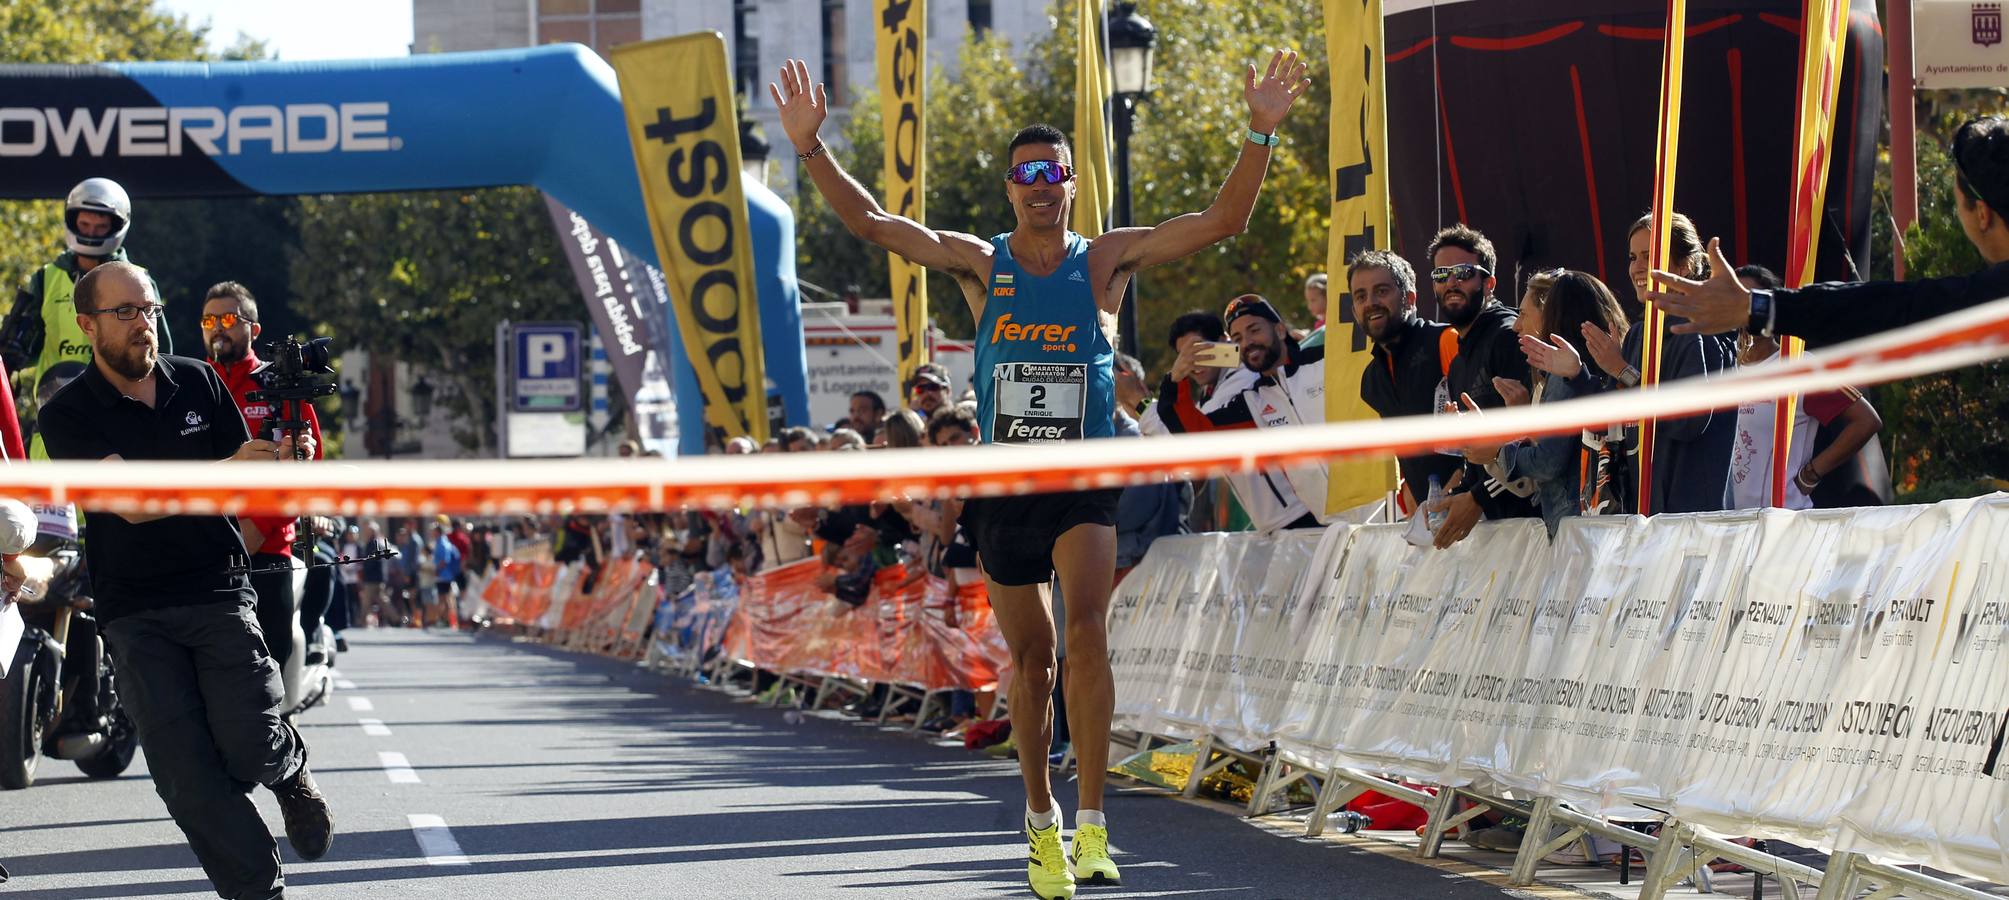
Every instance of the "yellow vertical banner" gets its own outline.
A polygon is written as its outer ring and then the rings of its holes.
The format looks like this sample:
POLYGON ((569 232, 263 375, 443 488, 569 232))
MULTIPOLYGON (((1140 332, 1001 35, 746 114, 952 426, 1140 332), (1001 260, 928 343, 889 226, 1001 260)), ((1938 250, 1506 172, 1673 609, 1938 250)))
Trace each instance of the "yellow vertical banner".
MULTIPOLYGON (((890 212, 925 224, 925 154, 926 140, 924 90, 926 79, 926 0, 875 0, 875 45, 883 132, 884 196, 890 212)), ((903 387, 929 358, 927 335, 929 317, 924 267, 889 252, 888 270, 899 351, 898 374, 903 387)), ((902 389, 901 405, 906 405, 906 390, 902 389)))
POLYGON ((612 52, 646 211, 685 350, 700 383, 706 422, 730 437, 747 436, 764 443, 768 430, 762 348, 749 233, 749 215, 741 179, 741 153, 732 82, 723 37, 713 31, 620 46, 612 52))
MULTIPOLYGON (((1794 158, 1792 203, 1789 212, 1789 235, 1786 286, 1796 288, 1813 283, 1829 166, 1837 94, 1839 90, 1848 15, 1848 0, 1806 0, 1802 27, 1794 158)), ((1775 404, 1771 492, 1770 505, 1784 507, 1788 481, 1798 473, 1788 471, 1797 396, 1786 396, 1775 404)), ((1787 337, 1782 342, 1781 355, 1791 359, 1803 351, 1803 340, 1787 337)))
MULTIPOLYGON (((1663 58, 1650 229, 1649 266, 1665 272, 1671 244, 1671 219, 1674 208, 1686 32, 1686 0, 1668 0, 1664 35, 1663 58)), ((1643 386, 1654 387, 1659 381, 1666 313, 1648 300, 1639 326, 1646 329, 1641 342, 1640 372, 1643 386)), ((1650 514, 1656 499, 1652 495, 1652 471, 1656 421, 1648 418, 1639 426, 1638 514, 1650 514)))
POLYGON ((1108 121, 1108 105, 1111 96, 1110 77, 1103 41, 1104 17, 1102 0, 1076 0, 1078 17, 1077 38, 1077 62, 1073 146, 1076 191, 1072 204, 1070 226, 1076 232, 1091 238, 1103 234, 1113 202, 1113 182, 1108 121))
MULTIPOLYGON (((1331 220, 1327 261, 1326 420, 1332 422, 1378 418, 1360 395, 1361 374, 1373 360, 1366 332, 1352 317, 1346 261, 1359 251, 1390 248, 1390 202, 1387 172, 1386 98, 1382 0, 1325 0, 1325 19, 1332 98, 1329 119, 1329 150, 1332 169, 1331 220)), ((1331 463, 1325 510, 1336 513, 1376 501, 1394 486, 1397 476, 1393 457, 1331 463)), ((1413 491, 1419 501, 1425 488, 1415 485, 1413 491)))

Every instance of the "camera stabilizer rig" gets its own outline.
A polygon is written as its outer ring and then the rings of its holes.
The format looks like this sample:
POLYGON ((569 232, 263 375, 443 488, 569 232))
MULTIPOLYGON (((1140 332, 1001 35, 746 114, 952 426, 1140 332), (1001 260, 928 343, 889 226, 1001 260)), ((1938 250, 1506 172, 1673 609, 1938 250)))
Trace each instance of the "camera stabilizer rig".
MULTIPOLYGON (((261 389, 246 394, 249 401, 277 404, 276 414, 266 417, 257 438, 276 441, 277 434, 306 435, 310 427, 305 418, 305 406, 316 398, 337 393, 332 379, 322 377, 334 374, 330 337, 315 338, 303 343, 290 336, 273 345, 270 360, 252 372, 261 389)), ((339 555, 330 563, 314 563, 312 518, 303 514, 297 521, 295 538, 292 547, 295 558, 306 562, 306 568, 337 566, 398 557, 400 553, 393 547, 352 558, 339 555)), ((275 566, 253 569, 247 557, 242 564, 232 564, 227 574, 256 574, 279 571, 292 571, 292 566, 275 566)), ((296 460, 305 460, 305 451, 296 441, 294 452, 296 460)))

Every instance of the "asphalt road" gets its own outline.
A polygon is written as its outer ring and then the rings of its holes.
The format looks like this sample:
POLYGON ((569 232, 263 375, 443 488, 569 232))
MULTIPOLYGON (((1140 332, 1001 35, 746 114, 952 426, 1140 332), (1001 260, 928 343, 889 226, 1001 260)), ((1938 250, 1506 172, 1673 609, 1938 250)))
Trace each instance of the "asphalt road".
MULTIPOLYGON (((497 639, 400 631, 357 632, 338 665, 353 686, 301 719, 318 781, 334 807, 338 834, 327 859, 302 864, 281 839, 291 897, 476 898, 670 897, 965 898, 1028 896, 1018 824, 1024 807, 1014 764, 849 721, 815 717, 790 725, 779 712, 639 670, 629 664, 497 639)), ((1508 896, 1487 884, 1338 843, 1280 838, 1222 812, 1117 782, 1106 804, 1124 887, 1083 889, 1082 898, 1202 897, 1477 898, 1508 896)), ((27 791, 0 794, 0 857, 15 876, 0 895, 56 899, 215 896, 145 775, 144 757, 121 779, 91 782, 67 762, 45 761, 39 782, 27 791)), ((284 834, 276 805, 262 789, 258 801, 274 834, 284 834)))

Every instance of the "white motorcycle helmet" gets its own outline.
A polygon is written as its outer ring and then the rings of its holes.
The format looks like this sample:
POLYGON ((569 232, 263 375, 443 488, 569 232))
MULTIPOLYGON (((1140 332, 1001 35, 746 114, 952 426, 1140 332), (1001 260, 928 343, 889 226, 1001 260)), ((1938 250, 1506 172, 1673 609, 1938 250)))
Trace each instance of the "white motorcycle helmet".
POLYGON ((106 178, 89 178, 76 185, 67 197, 65 214, 66 240, 69 249, 80 256, 107 257, 118 251, 130 226, 131 206, 127 192, 118 183, 106 178), (78 232, 78 214, 84 210, 113 216, 113 230, 101 237, 87 237, 78 232))

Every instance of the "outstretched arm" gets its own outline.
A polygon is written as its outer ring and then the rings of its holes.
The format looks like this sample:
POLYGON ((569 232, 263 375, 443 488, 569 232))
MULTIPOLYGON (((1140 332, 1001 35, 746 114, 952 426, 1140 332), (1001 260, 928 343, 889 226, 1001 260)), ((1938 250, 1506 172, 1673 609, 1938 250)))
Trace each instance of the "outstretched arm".
POLYGON ((844 172, 819 139, 818 131, 828 111, 824 84, 810 82, 806 61, 792 58, 781 68, 779 84, 770 83, 769 90, 780 112, 781 122, 799 156, 809 157, 803 163, 814 184, 851 233, 925 267, 959 277, 975 275, 990 251, 988 243, 969 234, 932 230, 910 219, 888 212, 853 178, 844 172))
MULTIPOLYGON (((1097 238, 1096 244, 1116 244, 1119 272, 1130 271, 1181 259, 1246 230, 1273 148, 1244 140, 1238 160, 1211 205, 1203 211, 1179 216, 1154 227, 1118 229, 1097 238)), ((1262 77, 1251 64, 1245 72, 1245 99, 1249 108, 1248 128, 1261 135, 1273 135, 1294 102, 1310 85, 1306 66, 1295 51, 1277 51, 1262 77)))

